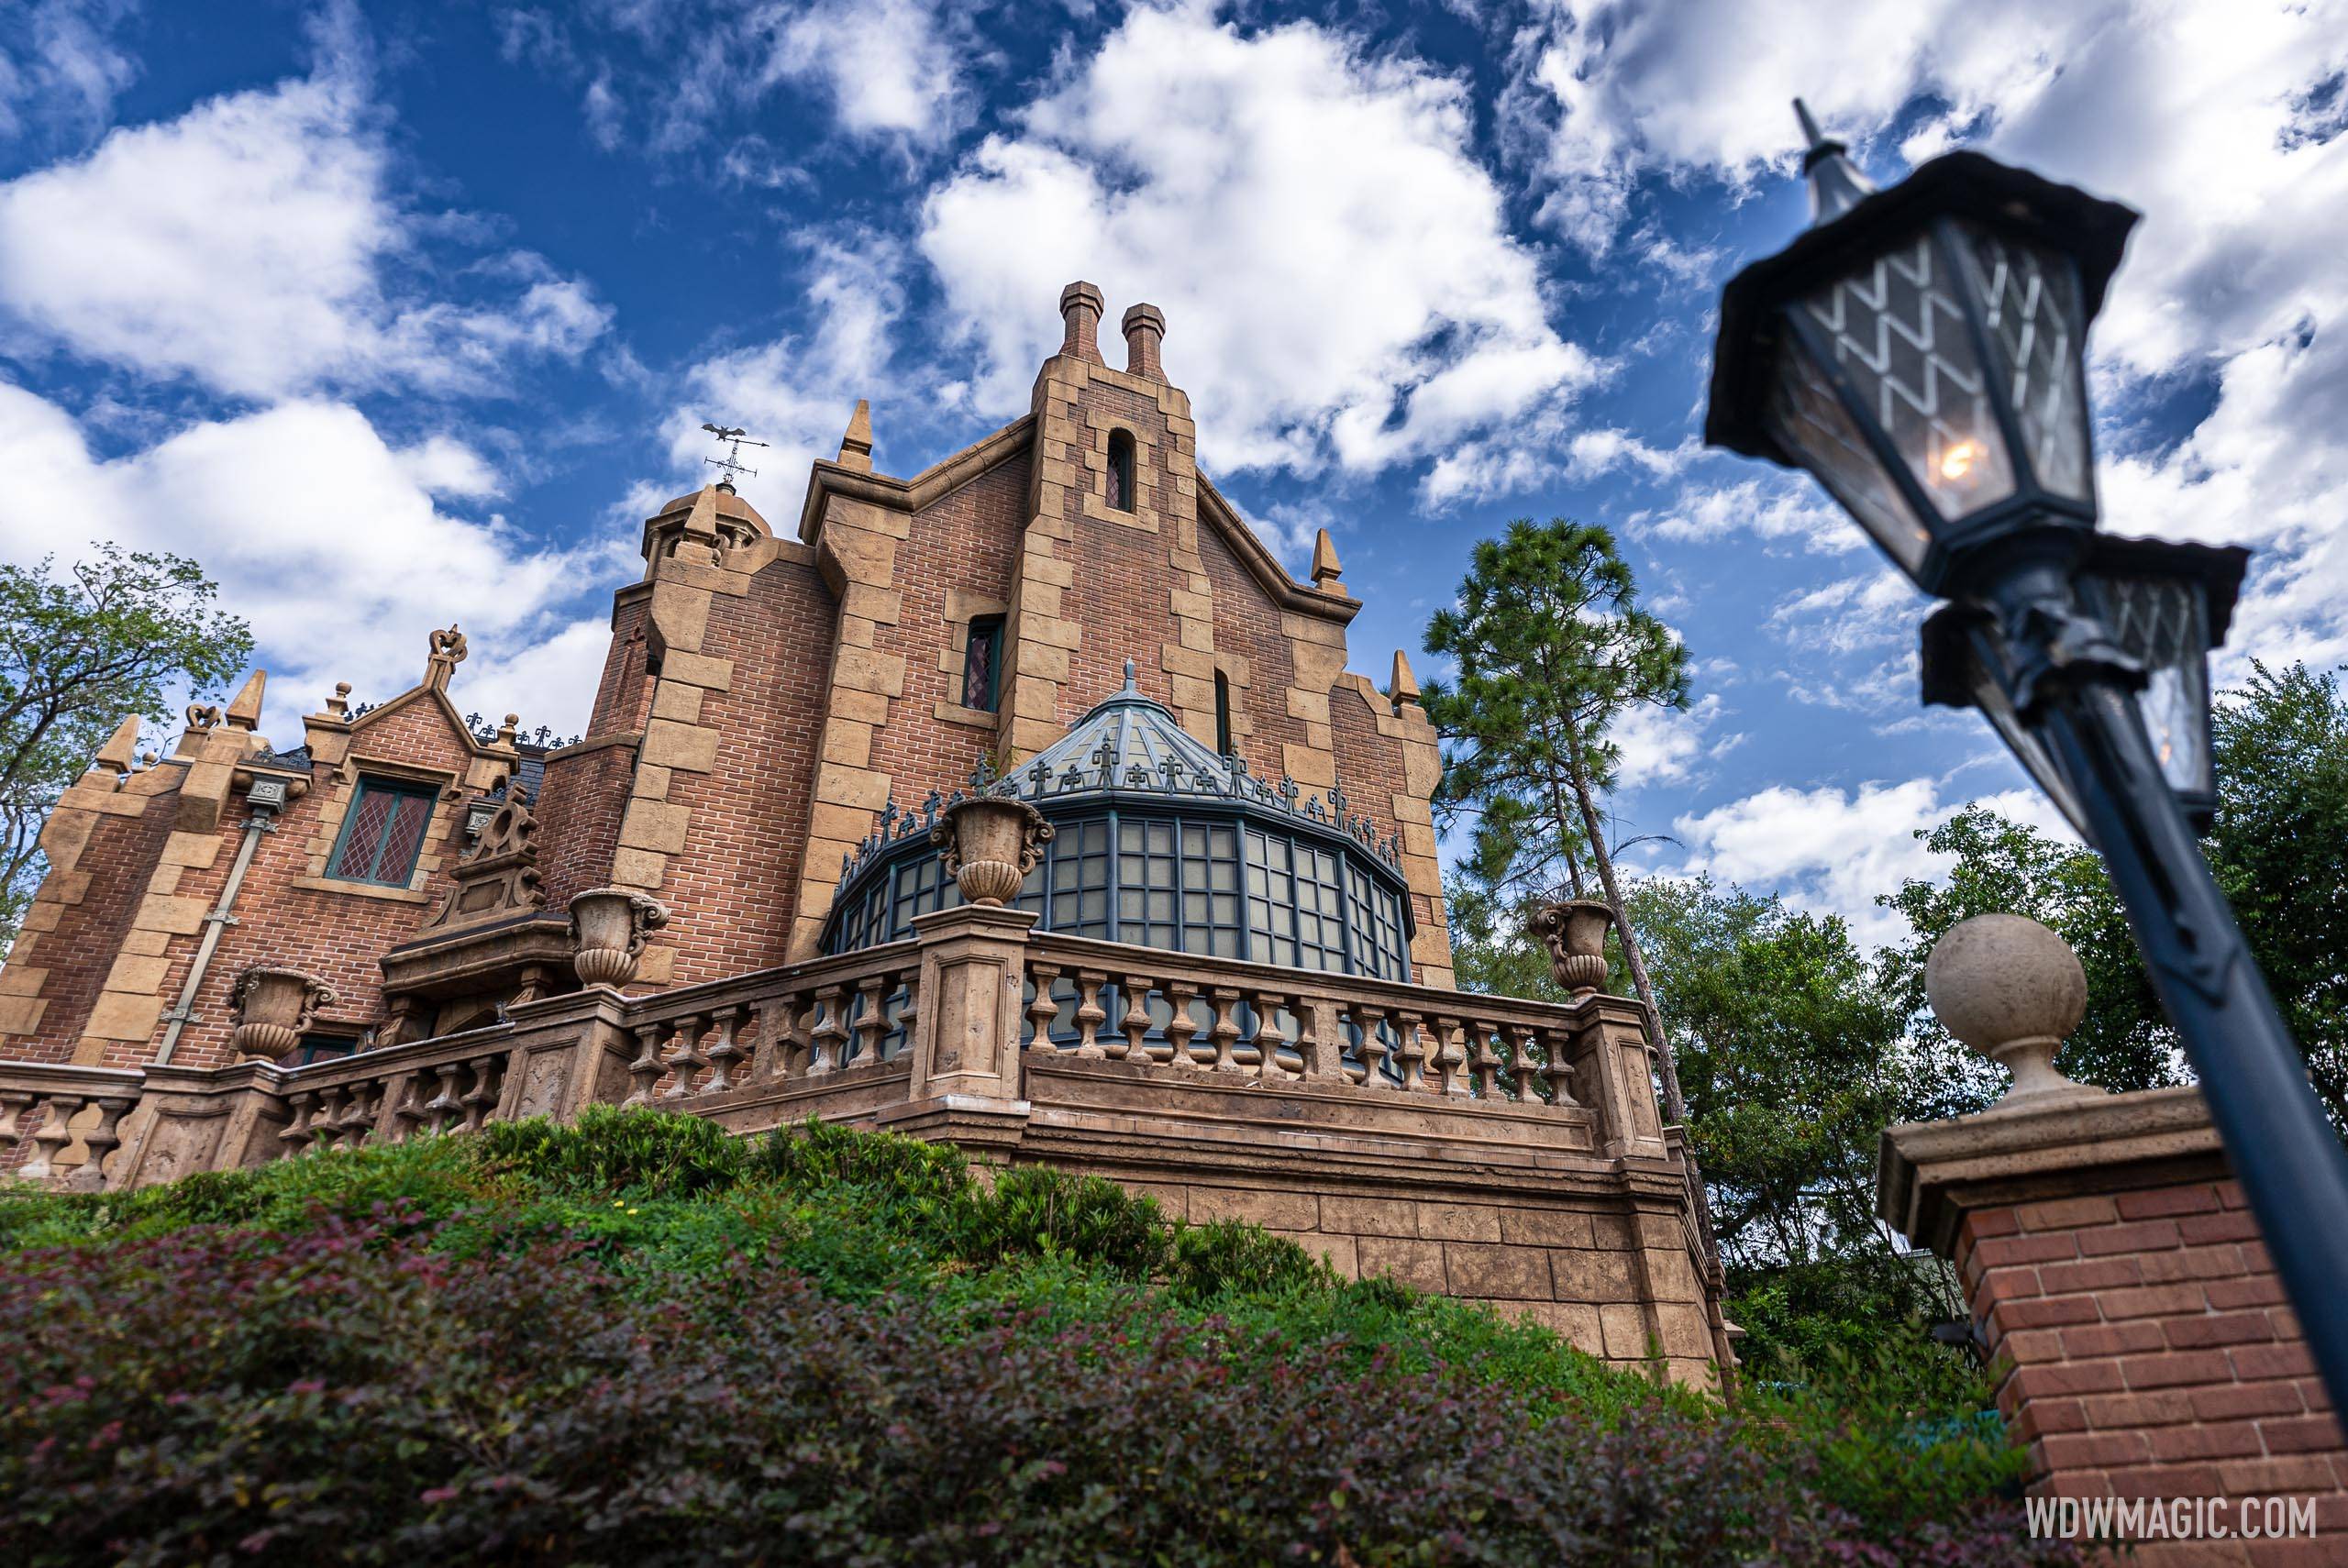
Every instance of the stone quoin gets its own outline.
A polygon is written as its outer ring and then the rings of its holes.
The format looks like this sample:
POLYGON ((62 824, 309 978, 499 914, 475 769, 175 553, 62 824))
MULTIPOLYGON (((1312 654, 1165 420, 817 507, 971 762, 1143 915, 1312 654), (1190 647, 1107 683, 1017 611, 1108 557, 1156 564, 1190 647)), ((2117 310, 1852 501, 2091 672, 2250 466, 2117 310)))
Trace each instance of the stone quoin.
POLYGON ((564 744, 463 714, 464 633, 418 627, 419 683, 369 708, 339 688, 280 745, 257 734, 265 678, 256 672, 226 710, 196 712, 170 756, 140 767, 133 720, 60 801, 42 837, 50 869, 0 978, 0 1148, 17 1178, 103 1189, 605 1102, 670 1106, 748 1134, 814 1115, 956 1142, 986 1161, 1046 1162, 1124 1181, 1186 1218, 1242 1217, 1298 1239, 1347 1275, 1386 1275, 1539 1320, 1596 1353, 1707 1382, 1733 1359, 1676 1129, 1662 1125, 1637 1007, 1589 989, 1559 1005, 1456 990, 1430 804, 1442 765, 1406 659, 1395 652, 1386 690, 1347 668, 1354 598, 1325 531, 1297 581, 1198 468, 1176 324, 1148 304, 1124 310, 1124 367, 1102 358, 1102 291, 1080 282, 1062 293, 1063 345, 1038 370, 1029 414, 906 479, 876 471, 873 411, 858 403, 835 458, 814 463, 799 515, 780 530, 724 481, 669 502, 642 528, 643 578, 615 591, 601 683, 582 735, 564 744))

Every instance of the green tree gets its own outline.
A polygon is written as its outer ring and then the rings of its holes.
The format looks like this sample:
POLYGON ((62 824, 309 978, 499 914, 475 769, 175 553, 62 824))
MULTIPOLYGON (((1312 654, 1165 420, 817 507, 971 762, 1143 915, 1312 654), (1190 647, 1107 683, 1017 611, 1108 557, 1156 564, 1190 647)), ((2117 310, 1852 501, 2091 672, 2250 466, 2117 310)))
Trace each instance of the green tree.
POLYGON ((1589 896, 1589 872, 1614 910, 1625 965, 1659 1049, 1667 1113, 1676 1121, 1685 1115, 1680 1087, 1635 932, 1628 922, 1599 800, 1617 784, 1621 752, 1609 733, 1617 718, 1639 706, 1682 710, 1689 700, 1687 650, 1666 624, 1637 604, 1634 577, 1608 528, 1557 519, 1543 525, 1520 518, 1499 539, 1479 542, 1454 606, 1431 618, 1425 646, 1456 672, 1426 687, 1424 707, 1444 740, 1445 774, 1435 802, 1443 824, 1474 820, 1468 872, 1510 915, 1541 898, 1589 896))
POLYGON ((215 609, 216 589, 194 562, 173 555, 131 552, 103 543, 87 558, 59 574, 49 558, 34 568, 0 564, 0 943, 12 941, 43 869, 37 839, 48 812, 127 714, 163 723, 172 695, 215 688, 243 666, 252 643, 246 624, 215 609))
MULTIPOLYGON (((2221 696, 2213 715, 2220 800, 2213 828, 2202 844, 2335 1125, 2348 1131, 2348 710, 2335 676, 2296 665, 2278 672, 2256 664, 2246 685, 2221 696)), ((1922 963, 1938 937, 1961 919, 1999 911, 2026 914, 2056 930, 2079 955, 2088 984, 2088 1013, 2057 1061, 2064 1072, 2119 1092, 2185 1081, 2188 1069, 2157 1000, 2099 856, 1973 806, 1925 835, 1928 847, 1955 858, 1945 882, 1911 881, 1881 900, 1905 917, 1913 934, 1887 956, 1887 976, 1925 1037, 1940 1033, 1923 1004, 1922 963)), ((1993 1076, 1972 1084, 1976 1107, 1993 1088, 1993 1076)))

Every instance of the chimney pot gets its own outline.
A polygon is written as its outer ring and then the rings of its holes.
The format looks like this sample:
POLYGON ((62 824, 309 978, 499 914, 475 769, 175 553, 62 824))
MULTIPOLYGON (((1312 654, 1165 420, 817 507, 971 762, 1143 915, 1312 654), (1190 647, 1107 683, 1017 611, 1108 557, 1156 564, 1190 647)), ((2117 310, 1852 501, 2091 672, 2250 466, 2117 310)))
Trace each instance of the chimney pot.
POLYGON ((1127 347, 1127 372, 1146 380, 1162 383, 1165 380, 1161 360, 1160 347, 1166 327, 1164 314, 1153 304, 1136 304, 1124 312, 1122 326, 1127 347))
POLYGON ((1095 284, 1081 281, 1066 285, 1059 299, 1066 329, 1061 354, 1098 364, 1103 363, 1098 345, 1098 325, 1106 306, 1103 294, 1095 284))

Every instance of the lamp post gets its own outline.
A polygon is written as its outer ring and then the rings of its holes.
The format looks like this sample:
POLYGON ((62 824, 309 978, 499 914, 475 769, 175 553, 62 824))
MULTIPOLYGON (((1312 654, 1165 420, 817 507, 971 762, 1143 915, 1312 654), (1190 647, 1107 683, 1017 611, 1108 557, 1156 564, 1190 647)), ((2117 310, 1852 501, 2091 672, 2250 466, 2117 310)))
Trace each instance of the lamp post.
POLYGON ((1811 472, 1922 591, 1950 601, 1922 628, 1925 701, 1979 709, 2107 865, 2162 1004, 2178 1032, 2334 1401, 2348 1403, 2348 1162, 2196 840, 2214 803, 2206 654, 2224 635, 2248 552, 2099 536, 2083 344, 2137 214, 1967 150, 1932 160, 1893 188, 1875 190, 1799 104, 1813 224, 1781 252, 1747 267, 1725 286, 1707 424, 1707 443, 1811 472))

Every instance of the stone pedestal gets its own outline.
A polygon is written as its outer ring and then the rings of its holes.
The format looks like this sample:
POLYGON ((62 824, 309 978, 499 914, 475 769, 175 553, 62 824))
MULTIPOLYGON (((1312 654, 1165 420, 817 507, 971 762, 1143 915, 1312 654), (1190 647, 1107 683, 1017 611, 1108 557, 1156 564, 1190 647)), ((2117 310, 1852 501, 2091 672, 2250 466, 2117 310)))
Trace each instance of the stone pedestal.
POLYGON ((940 1097, 962 1097, 992 1102, 1022 1100, 1020 1040, 1024 1018, 1024 951, 1028 934, 1039 918, 1033 912, 1000 907, 966 905, 914 917, 922 957, 916 994, 922 999, 914 1036, 909 1099, 915 1103, 940 1097))
POLYGON ((2146 1541, 2134 1560, 2151 1565, 2336 1563, 2348 1520, 2348 1450, 2243 1197, 2233 1181, 2198 1089, 2188 1088, 2121 1095, 2085 1093, 2024 1097, 1974 1117, 1888 1128, 1882 1139, 1878 1195, 1882 1218, 1958 1268, 1974 1323, 2000 1375, 1999 1406, 2030 1449, 2029 1489, 2037 1495, 2160 1498, 2312 1498, 2318 1529, 2314 1539, 2146 1541))

